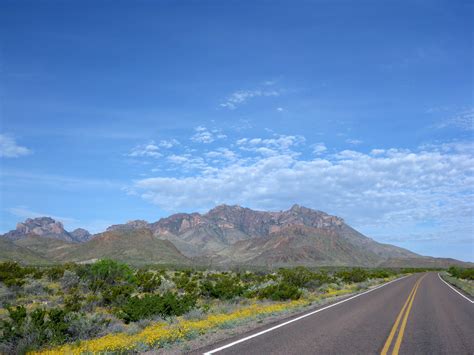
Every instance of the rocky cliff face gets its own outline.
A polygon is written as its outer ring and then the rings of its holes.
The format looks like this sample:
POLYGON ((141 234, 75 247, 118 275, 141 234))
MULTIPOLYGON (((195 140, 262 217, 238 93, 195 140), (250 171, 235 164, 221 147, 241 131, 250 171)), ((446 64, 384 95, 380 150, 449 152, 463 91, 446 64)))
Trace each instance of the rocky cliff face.
POLYGON ((17 240, 25 238, 32 235, 48 238, 52 238, 72 242, 84 242, 90 239, 91 236, 89 232, 80 228, 70 233, 65 230, 62 223, 49 217, 42 217, 38 218, 28 219, 24 222, 18 223, 15 230, 10 231, 2 236, 3 237, 10 240, 17 240))
POLYGON ((220 229, 221 231, 232 229, 238 230, 250 236, 266 236, 277 231, 289 225, 297 225, 308 226, 316 228, 327 228, 332 229, 341 227, 344 223, 341 218, 329 215, 323 212, 314 210, 296 205, 287 211, 275 212, 257 211, 237 206, 220 205, 203 215, 198 213, 186 214, 182 213, 173 215, 162 219, 155 223, 150 224, 150 228, 157 234, 173 234, 177 235, 182 234, 199 227, 208 227, 220 229))

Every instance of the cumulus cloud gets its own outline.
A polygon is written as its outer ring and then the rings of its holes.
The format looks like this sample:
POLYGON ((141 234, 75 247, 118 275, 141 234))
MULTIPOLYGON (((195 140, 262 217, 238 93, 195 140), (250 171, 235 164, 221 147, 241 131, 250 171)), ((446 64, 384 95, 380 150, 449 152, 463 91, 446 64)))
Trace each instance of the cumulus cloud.
POLYGON ((328 150, 327 149, 326 145, 323 143, 317 143, 313 145, 313 153, 318 155, 323 153, 328 150))
POLYGON ((208 128, 201 126, 199 126, 195 128, 195 133, 191 138, 192 141, 200 143, 208 144, 213 142, 219 139, 225 139, 227 136, 217 129, 209 130, 208 128))
POLYGON ((18 145, 14 138, 4 134, 0 134, 0 157, 11 158, 15 158, 27 155, 31 153, 31 150, 23 146, 18 145))
POLYGON ((297 135, 275 135, 271 138, 244 138, 237 140, 236 144, 241 150, 255 152, 263 155, 270 156, 285 153, 289 154, 290 153, 294 154, 296 153, 293 149, 299 145, 303 144, 305 142, 305 138, 301 136, 297 135))
POLYGON ((275 97, 280 95, 280 92, 276 90, 264 90, 258 89, 256 90, 240 90, 233 93, 226 98, 224 102, 220 104, 220 107, 226 108, 232 110, 236 109, 239 105, 243 104, 250 99, 258 97, 275 97))
MULTIPOLYGON (((474 157, 472 145, 459 143, 421 147, 415 150, 399 149, 375 149, 368 153, 351 150, 346 150, 322 157, 306 159, 287 151, 300 140, 293 136, 282 136, 268 139, 254 138, 243 138, 236 143, 238 147, 248 149, 266 148, 272 150, 272 154, 261 154, 251 159, 229 159, 227 164, 214 164, 206 158, 219 156, 218 151, 201 158, 203 169, 194 174, 181 177, 160 176, 136 180, 133 187, 145 200, 171 211, 206 209, 220 203, 236 203, 255 208, 283 209, 295 202, 342 216, 358 227, 373 228, 385 234, 388 228, 398 233, 406 228, 413 228, 428 221, 436 221, 436 228, 448 231, 460 226, 472 226, 474 173, 474 157)), ((233 156, 234 152, 222 150, 223 155, 233 156)), ((325 145, 315 145, 320 152, 325 145)), ((182 164, 190 163, 183 159, 182 164)))
POLYGON ((148 157, 157 158, 162 156, 162 155, 159 151, 159 147, 156 145, 154 141, 150 141, 148 144, 140 145, 133 148, 127 155, 131 157, 148 157))
POLYGON ((169 149, 176 146, 180 144, 181 143, 177 140, 173 138, 174 139, 165 140, 161 140, 158 145, 163 148, 168 149, 169 149))

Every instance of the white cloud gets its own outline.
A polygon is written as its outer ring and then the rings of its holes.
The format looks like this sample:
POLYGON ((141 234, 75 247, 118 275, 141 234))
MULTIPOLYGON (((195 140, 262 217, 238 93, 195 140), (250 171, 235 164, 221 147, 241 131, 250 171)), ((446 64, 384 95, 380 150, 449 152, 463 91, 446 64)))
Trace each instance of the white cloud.
POLYGON ((159 151, 159 147, 156 145, 154 141, 150 141, 148 144, 140 145, 133 148, 127 155, 131 157, 148 157, 157 158, 162 156, 162 155, 159 151))
POLYGON ((9 136, 4 134, 0 134, 0 157, 15 158, 27 155, 31 153, 31 150, 25 147, 21 146, 16 143, 15 139, 9 136))
POLYGON ((211 167, 208 165, 203 157, 197 157, 187 153, 182 155, 174 154, 167 157, 167 161, 176 167, 180 168, 184 171, 198 170, 203 171, 210 171, 211 167))
POLYGON ((195 128, 195 133, 191 138, 192 141, 200 143, 208 144, 213 142, 219 139, 225 139, 227 136, 217 129, 209 130, 208 128, 201 126, 199 126, 195 128))
POLYGON ((372 149, 370 153, 370 154, 374 155, 378 155, 386 153, 385 152, 385 150, 383 149, 372 149))
POLYGON ((285 110, 281 107, 277 107, 276 111, 277 110, 278 112, 282 112, 285 110))
MULTIPOLYGON (((136 180, 133 187, 145 200, 171 211, 206 209, 220 203, 236 203, 255 208, 272 209, 283 209, 295 202, 342 216, 355 226, 386 235, 388 229, 394 236, 409 230, 416 230, 421 225, 435 223, 434 229, 445 231, 448 239, 451 232, 462 226, 472 232, 474 169, 473 146, 467 143, 460 143, 426 146, 416 150, 398 149, 375 149, 368 153, 351 150, 341 151, 333 155, 311 159, 303 159, 288 148, 294 149, 297 139, 293 136, 281 136, 269 139, 245 138, 238 141, 237 145, 246 149, 269 149, 272 154, 262 154, 250 159, 229 159, 228 163, 214 164, 206 159, 217 157, 218 153, 209 153, 200 161, 204 168, 194 174, 181 177, 166 177, 162 176, 136 180), (274 148, 283 146, 287 149, 274 148)), ((181 164, 190 163, 185 158, 181 164)), ((319 151, 325 147, 321 143, 319 151)))
POLYGON ((268 156, 275 155, 283 153, 291 154, 295 154, 294 148, 304 143, 306 138, 298 135, 274 135, 274 138, 244 138, 237 140, 236 145, 242 150, 247 151, 251 151, 259 154, 268 156))
POLYGON ((158 145, 163 148, 168 149, 169 149, 180 144, 181 143, 177 140, 173 138, 174 139, 165 140, 161 140, 158 145))
POLYGON ((324 153, 327 149, 326 145, 323 143, 317 143, 313 145, 313 153, 316 154, 320 154, 324 153))
POLYGON ((352 145, 359 145, 363 143, 363 141, 362 140, 354 139, 346 139, 346 141, 345 142, 352 145))
POLYGON ((474 109, 471 109, 460 112, 437 125, 437 128, 455 127, 463 130, 470 131, 474 131, 474 109))
POLYGON ((237 159, 238 155, 233 151, 227 148, 219 148, 215 150, 204 153, 206 157, 211 159, 215 161, 222 159, 230 161, 234 161, 237 159))
POLYGON ((258 89, 256 90, 240 90, 233 93, 226 98, 224 102, 220 104, 220 108, 221 107, 233 110, 237 108, 239 105, 243 104, 250 99, 257 97, 275 97, 280 95, 280 92, 276 90, 262 90, 258 89))

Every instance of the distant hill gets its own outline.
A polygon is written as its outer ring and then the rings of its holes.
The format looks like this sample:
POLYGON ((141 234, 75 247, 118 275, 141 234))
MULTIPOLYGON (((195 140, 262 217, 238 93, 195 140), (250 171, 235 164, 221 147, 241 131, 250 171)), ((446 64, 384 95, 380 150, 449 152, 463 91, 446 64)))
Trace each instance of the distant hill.
POLYGON ((187 264, 191 261, 183 255, 171 242, 154 237, 150 230, 143 229, 138 229, 124 231, 120 230, 116 231, 108 231, 97 235, 89 241, 79 245, 66 255, 62 261, 88 262, 103 258, 110 258, 133 264, 153 264, 157 263, 176 264, 187 264))
POLYGON ((11 241, 4 238, 0 238, 0 262, 9 261, 14 261, 22 263, 31 264, 46 264, 51 263, 46 259, 42 257, 42 256, 30 249, 19 246, 15 244, 11 241))
POLYGON ((72 261, 87 262, 107 257, 135 264, 157 263, 219 265, 291 266, 296 265, 321 266, 357 266, 372 267, 376 266, 399 267, 446 267, 452 265, 473 266, 456 260, 425 257, 392 245, 379 243, 355 230, 345 223, 343 219, 323 212, 296 205, 285 211, 271 212, 253 210, 239 206, 220 205, 204 214, 196 213, 178 213, 151 223, 141 220, 111 226, 104 232, 91 237, 87 231, 81 229, 70 233, 64 230, 61 224, 47 217, 19 223, 17 229, 6 234, 0 240, 9 241, 8 248, 1 255, 6 258, 28 253, 27 262, 39 262, 43 260, 58 262, 72 261))

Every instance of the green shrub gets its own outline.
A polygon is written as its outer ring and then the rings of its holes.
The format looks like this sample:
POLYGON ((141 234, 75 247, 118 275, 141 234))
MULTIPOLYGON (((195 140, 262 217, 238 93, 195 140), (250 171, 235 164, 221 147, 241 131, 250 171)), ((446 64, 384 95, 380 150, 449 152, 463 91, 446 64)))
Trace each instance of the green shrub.
POLYGON ((470 280, 474 280, 474 268, 462 268, 451 266, 448 270, 449 273, 454 277, 462 279, 470 280))
POLYGON ((93 264, 85 275, 89 280, 91 289, 94 291, 100 290, 108 287, 108 286, 126 283, 133 283, 135 279, 132 269, 126 264, 107 259, 103 259, 93 264))
POLYGON ((373 269, 368 272, 368 277, 372 279, 381 278, 386 278, 392 276, 396 274, 397 273, 392 270, 384 269, 373 269))
POLYGON ((126 285, 115 285, 106 287, 102 290, 102 294, 103 304, 108 305, 119 306, 127 302, 131 295, 136 289, 131 285, 124 284, 126 285))
POLYGON ((161 284, 161 277, 158 275, 152 272, 140 269, 135 275, 136 283, 139 288, 144 292, 152 292, 159 288, 161 284))
POLYGON ((328 283, 333 281, 326 271, 313 272, 308 269, 304 267, 297 267, 290 269, 280 269, 279 274, 283 282, 300 288, 303 287, 311 289, 315 289, 325 283, 328 283))
POLYGON ((163 317, 178 316, 187 312, 195 306, 196 302, 196 298, 192 295, 178 296, 176 294, 168 292, 161 296, 159 295, 147 295, 142 298, 134 297, 130 298, 120 309, 118 316, 123 319, 126 323, 133 322, 156 315, 159 315, 163 317))
POLYGON ((239 279, 225 274, 220 275, 213 275, 209 278, 203 281, 200 286, 201 296, 219 299, 228 300, 241 296, 246 291, 246 287, 242 285, 239 279), (211 280, 215 278, 215 281, 211 280))
POLYGON ((335 274, 336 277, 341 279, 343 282, 348 283, 354 283, 366 281, 369 277, 369 273, 365 270, 360 268, 352 268, 354 269, 340 271, 335 274))
POLYGON ((0 326, 2 337, 2 342, 9 344, 9 352, 14 353, 20 353, 30 349, 37 348, 46 344, 51 345, 56 345, 61 344, 70 339, 66 317, 67 313, 64 309, 54 308, 49 310, 37 309, 27 315, 25 307, 19 306, 14 308, 7 308, 9 315, 9 319, 1 321, 0 326))
POLYGON ((24 278, 28 275, 35 273, 35 269, 31 267, 22 267, 17 262, 6 262, 0 263, 0 282, 3 282, 7 287, 18 286, 22 286, 25 282, 24 278))
POLYGON ((258 298, 263 299, 270 299, 275 301, 290 300, 296 300, 300 298, 302 293, 299 288, 291 284, 289 284, 284 282, 278 283, 280 284, 271 285, 257 291, 258 298))

